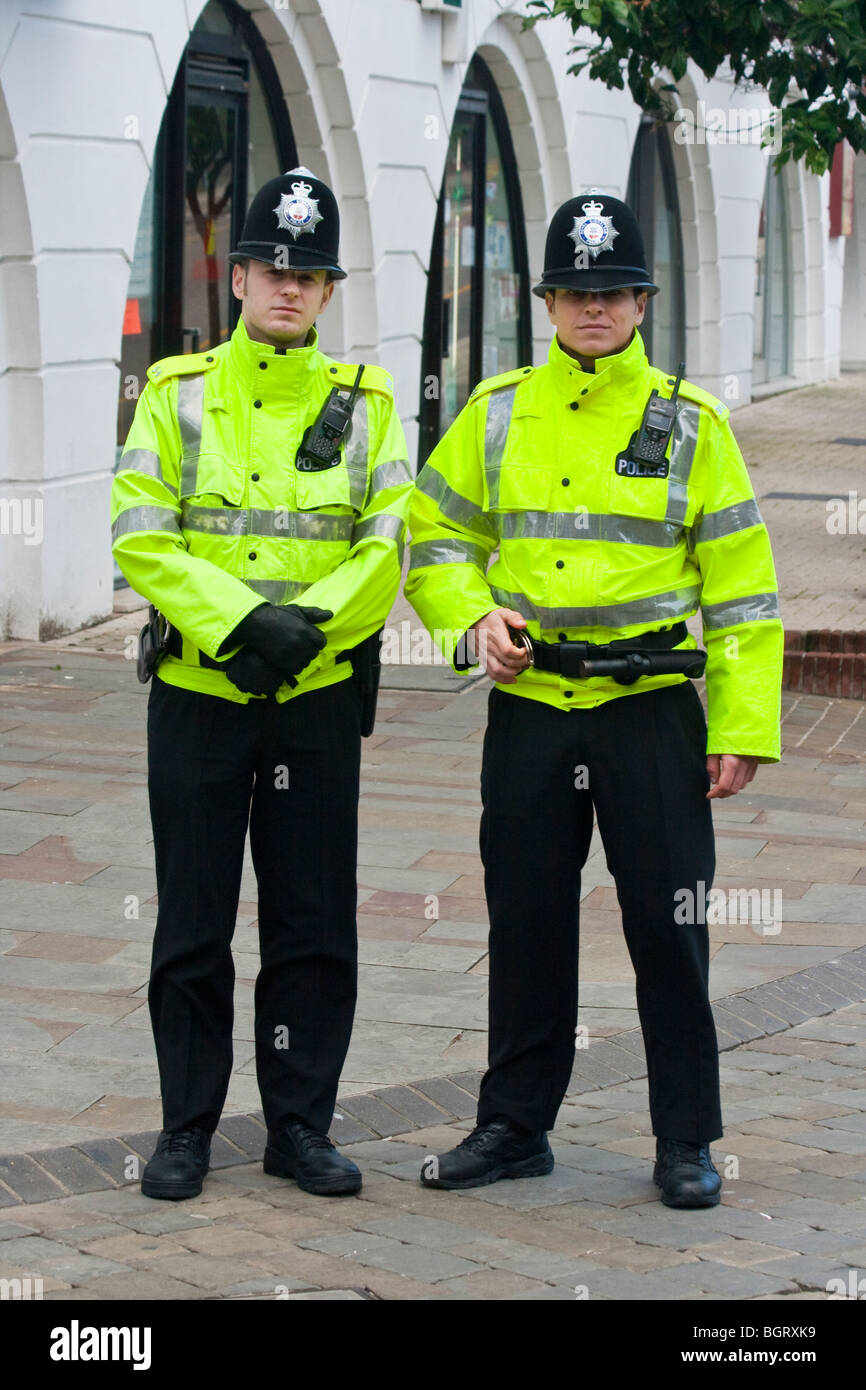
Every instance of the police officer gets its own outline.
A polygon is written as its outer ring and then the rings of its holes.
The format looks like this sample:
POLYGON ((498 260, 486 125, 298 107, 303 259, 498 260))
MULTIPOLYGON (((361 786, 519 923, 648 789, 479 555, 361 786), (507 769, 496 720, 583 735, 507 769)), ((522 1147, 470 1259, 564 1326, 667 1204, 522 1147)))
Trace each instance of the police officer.
POLYGON ((649 365, 638 331, 652 284, 636 219, 623 201, 593 191, 565 202, 549 225, 543 278, 533 292, 544 299, 555 332, 546 365, 513 371, 480 383, 420 474, 409 511, 413 554, 405 592, 429 629, 467 635, 452 653, 458 670, 475 651, 494 680, 483 754, 481 845, 490 922, 489 1063, 480 1091, 476 1129, 456 1149, 424 1164, 423 1183, 455 1189, 552 1171, 548 1138, 572 1072, 577 1011, 578 901, 595 813, 621 908, 647 1056, 650 1110, 657 1146, 654 1177, 668 1206, 717 1204, 720 1184, 708 1144, 722 1135, 717 1042, 708 995, 708 936, 704 910, 715 867, 710 799, 733 795, 751 780, 758 762, 778 762, 782 635, 769 541, 723 404, 696 386, 673 377, 649 365), (692 680, 705 662, 684 622, 701 607, 705 643, 709 730, 692 680))
POLYGON ((352 671, 384 622, 398 588, 411 474, 387 372, 338 362, 320 352, 315 324, 345 274, 338 262, 339 214, 331 189, 300 167, 266 183, 252 201, 232 263, 232 288, 242 312, 230 340, 200 353, 169 358, 150 368, 113 488, 113 553, 130 584, 153 603, 170 626, 148 704, 149 788, 159 902, 148 997, 161 1079, 164 1128, 141 1185, 151 1198, 183 1199, 200 1193, 232 1071, 233 973, 231 950, 248 822, 258 889, 261 966, 255 987, 255 1062, 268 1132, 264 1170, 320 1195, 358 1191, 361 1172, 326 1138, 350 1036, 356 993, 356 849, 362 707, 352 671))

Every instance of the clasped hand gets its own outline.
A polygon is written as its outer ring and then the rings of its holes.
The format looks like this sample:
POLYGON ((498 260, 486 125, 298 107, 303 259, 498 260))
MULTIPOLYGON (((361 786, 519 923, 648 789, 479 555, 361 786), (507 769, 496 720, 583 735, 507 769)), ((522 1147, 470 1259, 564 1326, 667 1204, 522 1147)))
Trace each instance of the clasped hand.
POLYGON ((316 625, 334 617, 331 611, 309 606, 291 605, 283 607, 265 603, 253 610, 232 633, 232 640, 247 644, 224 667, 226 676, 244 693, 272 696, 284 681, 294 687, 298 684, 295 678, 326 645, 326 638, 316 625))

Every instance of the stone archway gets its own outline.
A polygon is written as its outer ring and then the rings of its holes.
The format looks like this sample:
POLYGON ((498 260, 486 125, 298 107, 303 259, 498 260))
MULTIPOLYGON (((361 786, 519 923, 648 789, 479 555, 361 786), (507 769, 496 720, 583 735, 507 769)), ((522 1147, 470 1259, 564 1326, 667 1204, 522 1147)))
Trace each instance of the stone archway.
MULTIPOLYGON (((342 241, 345 247, 361 246, 360 260, 349 257, 347 269, 355 272, 329 310, 323 347, 337 355, 354 350, 352 326, 362 320, 365 334, 358 345, 377 342, 377 323, 370 313, 372 295, 364 295, 359 282, 372 271, 365 251, 370 242, 365 182, 345 79, 333 37, 319 0, 289 0, 275 8, 256 7, 254 0, 238 0, 266 44, 278 76, 281 94, 290 115, 299 159, 330 184, 340 204, 342 241), (353 312, 353 300, 364 296, 364 313, 353 312)), ((209 0, 189 0, 187 7, 189 26, 173 35, 174 41, 164 61, 166 84, 161 106, 146 153, 147 163, 138 189, 137 208, 140 212, 153 159, 156 137, 172 85, 191 33, 209 0)), ((126 248, 131 260, 132 246, 126 248)))
POLYGON ((808 173, 802 164, 790 162, 780 173, 787 211, 790 240, 790 343, 789 358, 791 375, 801 381, 825 380, 828 373, 826 298, 828 263, 827 223, 822 177, 808 173))
POLYGON ((842 370, 863 370, 866 365, 866 154, 856 155, 854 174, 854 205, 852 234, 845 237, 842 298, 842 313, 840 354, 842 370))
MULTIPOLYGON (((712 164, 707 144, 693 141, 678 141, 673 131, 670 143, 676 179, 684 262, 686 351, 689 379, 717 394, 733 407, 737 402, 725 390, 720 336, 721 295, 715 190, 712 164)), ((698 94, 691 77, 687 76, 678 83, 679 105, 686 110, 696 111, 698 94)))
POLYGON ((37 281, 33 257, 33 237, 22 164, 0 70, 0 423, 0 595, 0 642, 8 637, 38 636, 41 546, 37 533, 41 534, 44 501, 40 484, 43 441, 41 386, 38 376, 42 350, 37 281))
MULTIPOLYGON (((56 636, 108 615, 112 606, 111 561, 108 546, 108 499, 115 455, 115 418, 122 323, 139 218, 163 114, 182 53, 206 0, 194 0, 152 18, 142 11, 138 27, 112 27, 111 16, 91 25, 74 24, 58 13, 16 14, 4 52, 0 109, 0 248, 0 276, 7 319, 0 318, 0 459, 14 452, 14 466, 5 463, 6 477, 32 479, 45 504, 45 544, 29 548, 19 569, 25 577, 11 596, 6 632, 26 638, 56 636), (36 72, 54 74, 51 82, 34 82, 36 72)), ((348 215, 363 224, 355 280, 338 313, 329 319, 327 347, 333 350, 378 339, 375 299, 363 279, 372 275, 364 180, 346 89, 329 27, 316 0, 292 0, 292 8, 248 7, 273 51, 283 89, 298 113, 295 121, 302 160, 316 163, 341 200, 355 201, 348 215), (363 335, 350 329, 353 322, 363 323, 363 335)))
POLYGON ((292 124, 300 161, 330 185, 340 206, 342 263, 350 276, 340 287, 321 326, 323 350, 353 360, 373 361, 379 339, 379 316, 374 284, 375 269, 368 193, 369 177, 357 131, 357 121, 335 39, 320 0, 287 0, 287 5, 275 9, 255 7, 252 0, 239 0, 268 46, 292 124))

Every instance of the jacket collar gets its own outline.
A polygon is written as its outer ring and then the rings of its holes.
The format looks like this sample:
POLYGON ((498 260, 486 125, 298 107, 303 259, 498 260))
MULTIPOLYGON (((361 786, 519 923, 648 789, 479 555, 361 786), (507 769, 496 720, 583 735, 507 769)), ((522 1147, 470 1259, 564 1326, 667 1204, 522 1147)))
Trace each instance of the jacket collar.
POLYGON ((612 387, 617 390, 630 391, 648 370, 648 363, 642 337, 636 329, 629 343, 618 353, 595 359, 595 373, 585 372, 577 359, 570 356, 560 345, 557 336, 552 340, 549 351, 548 360, 554 382, 559 390, 566 394, 578 391, 582 394, 588 394, 604 387, 612 387))
POLYGON ((306 344, 302 347, 281 350, 249 338, 243 319, 239 319, 230 339, 229 356, 232 367, 243 383, 260 398, 283 396, 288 392, 301 391, 321 368, 323 360, 318 344, 318 335, 315 327, 311 327, 306 344))

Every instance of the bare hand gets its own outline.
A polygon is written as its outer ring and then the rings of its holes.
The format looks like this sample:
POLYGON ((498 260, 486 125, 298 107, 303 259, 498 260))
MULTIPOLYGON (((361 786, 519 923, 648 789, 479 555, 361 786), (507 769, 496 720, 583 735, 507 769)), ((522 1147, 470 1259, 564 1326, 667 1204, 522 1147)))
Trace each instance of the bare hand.
POLYGON ((470 654, 474 654, 492 680, 502 684, 514 683, 518 675, 530 665, 529 657, 525 649, 516 647, 512 641, 507 625, 521 629, 526 629, 526 621, 522 615, 512 610, 501 608, 488 614, 469 629, 469 640, 470 654))
POLYGON ((745 756, 729 754, 712 754, 707 756, 706 766, 712 785, 706 799, 718 797, 725 798, 734 795, 745 787, 754 777, 759 760, 757 756, 745 756))

